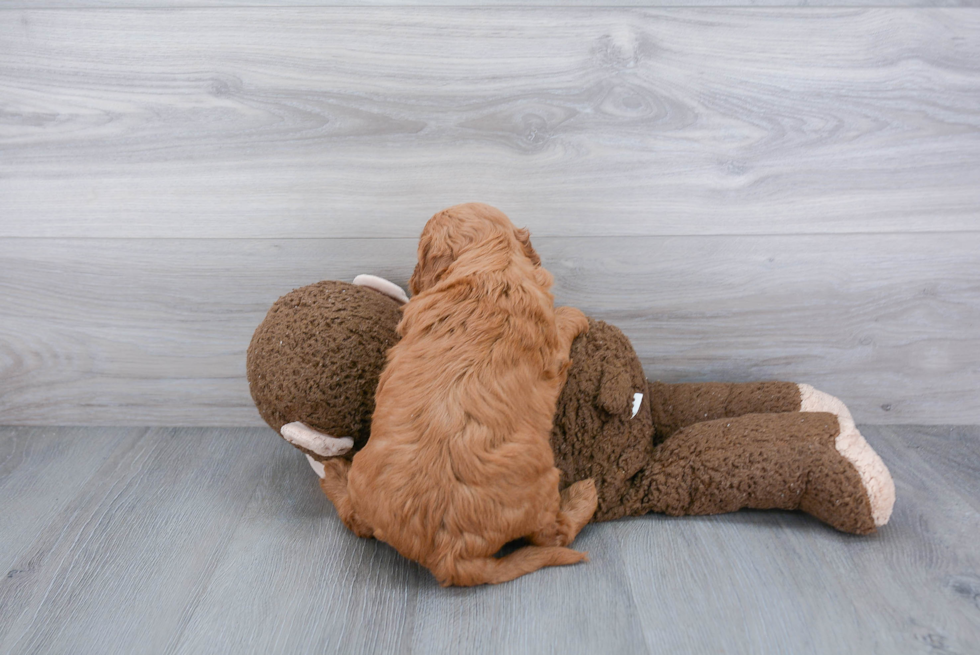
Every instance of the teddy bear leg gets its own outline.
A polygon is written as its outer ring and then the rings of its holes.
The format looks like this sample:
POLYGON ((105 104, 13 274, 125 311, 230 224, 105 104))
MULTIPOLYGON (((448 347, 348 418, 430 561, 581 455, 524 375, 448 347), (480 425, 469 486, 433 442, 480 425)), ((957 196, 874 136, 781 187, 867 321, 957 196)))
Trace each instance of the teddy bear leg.
POLYGON ((729 512, 744 508, 769 509, 801 509, 842 531, 862 534, 872 532, 887 521, 889 511, 876 514, 873 507, 875 491, 869 488, 853 463, 838 450, 837 443, 843 427, 837 415, 829 412, 789 412, 777 414, 755 414, 694 424, 675 433, 657 448, 652 465, 642 472, 642 488, 648 510, 677 515, 697 515, 729 512))
POLYGON ((854 466, 861 478, 863 486, 867 489, 872 508, 872 514, 876 526, 884 525, 890 517, 895 499, 895 487, 889 471, 884 463, 859 432, 851 415, 845 404, 837 398, 816 389, 809 385, 800 384, 801 404, 800 412, 828 412, 837 417, 841 429, 835 441, 835 449, 854 466))
POLYGON ((678 430, 696 423, 722 418, 731 418, 748 414, 762 413, 766 414, 799 411, 801 406, 801 392, 798 384, 790 382, 769 381, 748 383, 722 383, 718 382, 666 384, 659 382, 648 382, 648 393, 657 440, 663 440, 678 430))
POLYGON ((851 463, 857 471, 871 503, 874 524, 879 527, 888 521, 894 501, 894 484, 887 469, 881 459, 860 435, 846 406, 839 400, 808 385, 785 382, 668 384, 653 382, 648 386, 657 440, 666 439, 683 428, 714 419, 733 418, 749 414, 769 414, 787 412, 829 412, 838 419, 839 433, 835 440, 835 447, 839 454, 851 463))

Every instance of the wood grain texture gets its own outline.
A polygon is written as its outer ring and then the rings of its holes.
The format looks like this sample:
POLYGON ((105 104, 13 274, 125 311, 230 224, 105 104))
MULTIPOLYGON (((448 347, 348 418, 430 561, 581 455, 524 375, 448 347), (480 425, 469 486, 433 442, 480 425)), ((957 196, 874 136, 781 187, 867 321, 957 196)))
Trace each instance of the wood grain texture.
MULTIPOLYGON (((241 524, 243 513, 275 444, 266 430, 210 430, 138 429, 142 437, 126 442, 111 455, 75 497, 18 557, 0 589, 0 605, 4 608, 0 634, 0 651, 34 653, 121 652, 160 652, 180 635, 194 608, 193 601, 207 585, 233 531, 241 524)), ((46 442, 51 449, 72 435, 63 433, 60 440, 46 442)), ((47 484, 58 485, 58 478, 47 476, 47 484)))
MULTIPOLYGON (((936 428, 913 428, 907 431, 885 426, 879 428, 864 427, 864 432, 889 466, 898 483, 896 507, 892 520, 918 526, 895 548, 877 553, 868 543, 858 556, 850 558, 833 552, 834 559, 852 566, 855 578, 866 581, 865 589, 849 588, 848 593, 856 610, 855 620, 871 631, 884 631, 886 625, 899 620, 904 624, 874 645, 881 652, 895 651, 912 643, 921 651, 971 652, 980 642, 980 553, 977 549, 980 527, 976 505, 964 500, 961 487, 948 474, 954 471, 932 453, 908 447, 918 442, 935 438, 936 428), (922 609, 911 615, 904 607, 914 602, 922 609), (891 576, 876 576, 883 564, 891 570, 891 576), (868 598, 885 610, 881 612, 869 608, 868 598)), ((949 452, 956 458, 977 467, 980 450, 980 429, 972 427, 946 430, 954 435, 949 452)))
MULTIPOLYGON (((148 3, 137 0, 47 0, 31 2, 27 0, 0 0, 0 9, 121 8, 226 8, 235 9, 245 7, 386 7, 399 6, 410 7, 422 5, 428 7, 556 7, 554 0, 427 0, 423 3, 407 0, 154 0, 148 3)), ((980 7, 978 0, 564 0, 560 6, 615 7, 787 7, 980 7)))
MULTIPOLYGON (((0 496, 3 500, 4 511, 0 513, 0 574, 12 579, 30 571, 17 568, 16 561, 23 556, 23 552, 78 494, 114 452, 124 448, 147 430, 130 428, 72 429, 41 427, 3 428, 0 434, 0 496)), ((0 602, 0 615, 5 616, 11 609, 0 602)))
POLYGON ((625 564, 618 555, 619 547, 614 534, 603 526, 592 525, 585 528, 575 540, 573 547, 590 553, 591 561, 585 564, 551 569, 536 579, 526 576, 509 584, 480 589, 453 589, 448 592, 434 593, 435 588, 423 589, 416 606, 416 626, 412 635, 411 652, 454 653, 465 643, 472 652, 531 653, 553 652, 558 653, 650 653, 652 644, 646 639, 633 596, 626 592, 629 586, 625 564))
MULTIPOLYGON (((743 512, 713 517, 672 518, 652 516, 609 524, 620 534, 631 587, 646 635, 667 652, 801 652, 868 653, 971 652, 980 637, 980 607, 975 598, 980 560, 972 544, 980 535, 978 515, 931 466, 903 443, 916 440, 920 430, 912 426, 885 428, 862 426, 862 431, 890 468, 896 482, 897 500, 892 520, 878 534, 867 538, 833 532, 806 515, 778 512, 743 512), (658 584, 643 584, 654 576, 658 584)), ((949 429, 964 436, 968 444, 952 442, 951 453, 972 458, 980 443, 980 430, 970 427, 949 429)))
POLYGON ((242 520, 174 651, 183 653, 244 652, 272 653, 399 652, 416 621, 412 609, 420 586, 433 583, 424 569, 399 558, 397 552, 378 542, 357 540, 339 523, 305 460, 267 427, 259 430, 274 448, 265 462, 242 520))
MULTIPOLYGON (((827 235, 801 240, 791 236, 568 239, 533 239, 547 267, 556 275, 556 302, 576 306, 623 329, 641 357, 648 377, 665 381, 739 381, 779 379, 808 382, 844 399, 860 422, 969 423, 980 419, 980 335, 975 327, 980 323, 980 233, 907 235, 827 235)), ((245 381, 245 351, 253 332, 275 299, 294 288, 325 279, 349 280, 362 271, 382 275, 404 286, 413 267, 415 246, 413 239, 317 240, 154 240, 4 239, 0 247, 0 424, 107 424, 261 425, 245 381)))
POLYGON ((800 513, 751 511, 712 517, 671 518, 653 515, 587 527, 574 544, 590 551, 591 563, 545 570, 501 586, 442 590, 430 574, 377 541, 357 539, 341 525, 302 456, 266 428, 205 430, 66 428, 38 432, 0 427, 0 453, 23 452, 29 435, 31 453, 12 467, 0 465, 0 489, 21 498, 22 507, 0 504, 0 525, 17 523, 24 508, 44 516, 42 529, 19 545, 14 569, 0 580, 0 650, 6 653, 98 653, 383 652, 631 653, 814 652, 895 655, 931 652, 969 653, 980 640, 980 511, 961 494, 958 475, 979 465, 980 427, 862 427, 893 472, 899 497, 890 523, 873 537, 844 536, 800 513), (95 457, 105 457, 83 484, 64 488, 63 506, 51 513, 47 496, 32 493, 43 481, 52 486, 78 453, 64 447, 68 441, 116 445, 95 457))
POLYGON ((948 426, 938 426, 930 427, 918 426, 914 432, 904 431, 895 427, 881 426, 875 431, 882 434, 898 447, 914 451, 929 464, 935 473, 942 476, 952 490, 976 510, 980 512, 980 446, 975 432, 948 426))
POLYGON ((543 236, 849 233, 976 230, 980 198, 980 12, 976 9, 677 9, 258 8, 194 10, 0 11, 0 237, 414 237, 416 221, 447 205, 478 199, 496 204, 543 236))

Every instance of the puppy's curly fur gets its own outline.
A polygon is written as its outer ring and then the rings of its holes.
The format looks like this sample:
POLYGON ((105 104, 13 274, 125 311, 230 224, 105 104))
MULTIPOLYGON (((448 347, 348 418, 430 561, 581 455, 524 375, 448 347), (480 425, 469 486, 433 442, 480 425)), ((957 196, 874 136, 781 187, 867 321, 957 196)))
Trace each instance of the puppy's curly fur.
POLYGON ((502 212, 486 205, 469 203, 444 210, 429 220, 420 239, 418 264, 409 284, 413 294, 398 327, 402 340, 391 349, 378 386, 370 440, 350 463, 338 458, 327 463, 321 485, 347 526, 360 536, 383 539, 404 555, 430 569, 443 586, 505 582, 543 567, 585 561, 588 555, 566 548, 596 510, 596 492, 591 480, 580 481, 559 494, 559 478, 549 441, 555 407, 567 371, 571 341, 589 325, 579 309, 553 307, 552 277, 542 266, 525 230, 518 230, 502 212), (493 557, 507 542, 524 536, 531 544, 502 558, 493 557))

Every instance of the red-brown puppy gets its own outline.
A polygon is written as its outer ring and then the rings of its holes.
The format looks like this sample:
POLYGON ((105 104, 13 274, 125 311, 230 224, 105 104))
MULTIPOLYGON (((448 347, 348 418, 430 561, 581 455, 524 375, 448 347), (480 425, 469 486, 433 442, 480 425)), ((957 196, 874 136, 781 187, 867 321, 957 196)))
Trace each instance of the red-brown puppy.
POLYGON ((321 485, 347 526, 360 536, 380 538, 432 571, 443 586, 504 582, 546 566, 570 564, 588 559, 586 554, 566 548, 596 510, 596 493, 592 479, 578 482, 559 495, 559 478, 549 440, 556 404, 568 367, 571 341, 588 327, 581 311, 566 307, 555 310, 550 290, 553 280, 529 242, 528 230, 518 230, 502 212, 483 204, 465 204, 438 213, 425 225, 418 251, 418 263, 409 285, 415 297, 406 305, 398 330, 403 338, 390 351, 378 385, 370 441, 349 463, 339 458, 328 463, 321 485), (492 557, 506 543, 523 536, 532 544, 501 558, 492 557))

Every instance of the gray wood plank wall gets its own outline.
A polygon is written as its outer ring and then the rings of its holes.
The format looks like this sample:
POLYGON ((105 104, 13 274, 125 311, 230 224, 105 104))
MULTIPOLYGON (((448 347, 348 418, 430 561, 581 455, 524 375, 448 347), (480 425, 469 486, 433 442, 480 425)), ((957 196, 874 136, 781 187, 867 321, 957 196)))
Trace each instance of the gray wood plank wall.
POLYGON ((980 0, 564 0, 560 4, 553 0, 398 0, 33 0, 0 0, 0 8, 36 9, 41 8, 148 8, 285 7, 374 7, 397 6, 458 7, 470 6, 479 7, 557 7, 582 6, 597 7, 823 7, 980 7, 980 0))
POLYGON ((252 331, 274 298, 299 285, 371 271, 404 284, 413 265, 414 241, 428 215, 455 202, 479 200, 496 204, 531 231, 548 268, 556 274, 558 300, 620 325, 633 340, 651 377, 670 381, 788 379, 810 382, 846 400, 861 423, 979 423, 980 381, 980 9, 815 9, 291 8, 0 11, 0 424, 259 425, 244 379, 244 352, 252 331))

